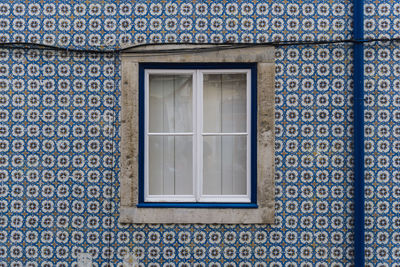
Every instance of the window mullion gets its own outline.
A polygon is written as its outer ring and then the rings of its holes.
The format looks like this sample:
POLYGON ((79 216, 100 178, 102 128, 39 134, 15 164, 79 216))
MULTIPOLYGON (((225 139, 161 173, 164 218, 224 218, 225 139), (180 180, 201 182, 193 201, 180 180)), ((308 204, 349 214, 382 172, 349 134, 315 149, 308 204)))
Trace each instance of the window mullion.
POLYGON ((201 70, 196 70, 196 110, 197 108, 196 117, 196 149, 197 151, 196 156, 197 160, 196 164, 196 171, 197 171, 195 180, 196 192, 196 201, 199 201, 202 194, 203 189, 202 188, 203 172, 202 168, 203 164, 203 155, 202 134, 201 136, 203 125, 203 97, 202 99, 203 91, 203 78, 201 70))
POLYGON ((198 108, 197 97, 198 86, 197 81, 197 72, 196 70, 193 74, 193 100, 192 98, 193 104, 193 113, 192 117, 193 121, 193 170, 193 192, 196 203, 198 200, 198 188, 197 184, 198 170, 198 159, 197 161, 198 155, 198 135, 197 130, 198 132, 197 119, 198 108))

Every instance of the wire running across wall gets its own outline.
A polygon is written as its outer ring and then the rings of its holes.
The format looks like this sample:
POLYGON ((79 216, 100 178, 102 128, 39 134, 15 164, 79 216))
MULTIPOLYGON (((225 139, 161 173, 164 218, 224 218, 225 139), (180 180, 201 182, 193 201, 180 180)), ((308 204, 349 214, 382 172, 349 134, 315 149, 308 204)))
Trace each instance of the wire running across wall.
POLYGON ((122 48, 108 49, 79 49, 43 44, 28 42, 12 42, 0 43, 0 49, 36 49, 77 53, 113 54, 125 53, 128 54, 136 54, 141 56, 157 54, 176 54, 193 53, 219 51, 221 50, 247 48, 261 46, 273 46, 277 47, 286 46, 298 46, 317 45, 365 43, 386 42, 400 42, 400 38, 370 38, 368 39, 349 39, 327 40, 301 41, 275 41, 259 43, 232 43, 228 42, 220 43, 179 43, 175 42, 165 43, 151 43, 130 45, 122 48), (164 45, 168 45, 185 46, 183 45, 199 46, 195 48, 178 48, 180 47, 169 49, 138 49, 143 47, 160 46, 164 45), (204 47, 206 46, 212 46, 210 47, 204 47))

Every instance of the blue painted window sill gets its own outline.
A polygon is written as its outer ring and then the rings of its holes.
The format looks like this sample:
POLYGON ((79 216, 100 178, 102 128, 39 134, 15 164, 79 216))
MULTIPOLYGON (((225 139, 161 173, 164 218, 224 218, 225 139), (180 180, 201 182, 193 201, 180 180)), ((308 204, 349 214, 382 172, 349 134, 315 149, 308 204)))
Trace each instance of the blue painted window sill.
POLYGON ((258 208, 258 205, 254 203, 139 203, 136 208, 258 208))

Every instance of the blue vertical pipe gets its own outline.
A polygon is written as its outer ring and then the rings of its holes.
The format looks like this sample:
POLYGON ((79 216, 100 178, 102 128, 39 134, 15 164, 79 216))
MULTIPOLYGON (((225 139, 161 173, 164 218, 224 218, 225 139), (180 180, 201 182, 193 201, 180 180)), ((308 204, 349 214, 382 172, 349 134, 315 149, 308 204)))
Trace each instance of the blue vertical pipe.
POLYGON ((362 41, 364 37, 364 5, 363 0, 353 0, 353 32, 354 30, 353 37, 356 41, 354 44, 354 49, 353 53, 354 57, 353 61, 354 77, 354 90, 353 94, 354 104, 354 177, 354 267, 365 267, 365 218, 364 173, 364 45, 362 41))

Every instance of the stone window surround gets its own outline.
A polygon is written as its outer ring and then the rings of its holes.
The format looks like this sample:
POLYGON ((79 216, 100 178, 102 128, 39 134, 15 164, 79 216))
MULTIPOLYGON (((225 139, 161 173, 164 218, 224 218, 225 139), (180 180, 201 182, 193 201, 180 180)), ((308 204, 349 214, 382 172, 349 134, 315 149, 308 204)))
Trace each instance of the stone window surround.
POLYGON ((120 189, 120 210, 119 223, 188 223, 265 224, 274 222, 274 103, 275 99, 274 84, 275 67, 274 62, 274 48, 261 46, 242 48, 203 51, 198 53, 179 53, 179 49, 204 48, 215 48, 215 45, 163 45, 155 46, 151 45, 132 49, 127 52, 132 51, 176 49, 178 53, 152 55, 122 53, 121 58, 122 87, 121 106, 121 141, 120 146, 121 150, 120 189), (139 130, 138 97, 139 63, 229 63, 257 63, 257 195, 258 208, 152 208, 137 208, 138 200, 138 136, 139 130))

